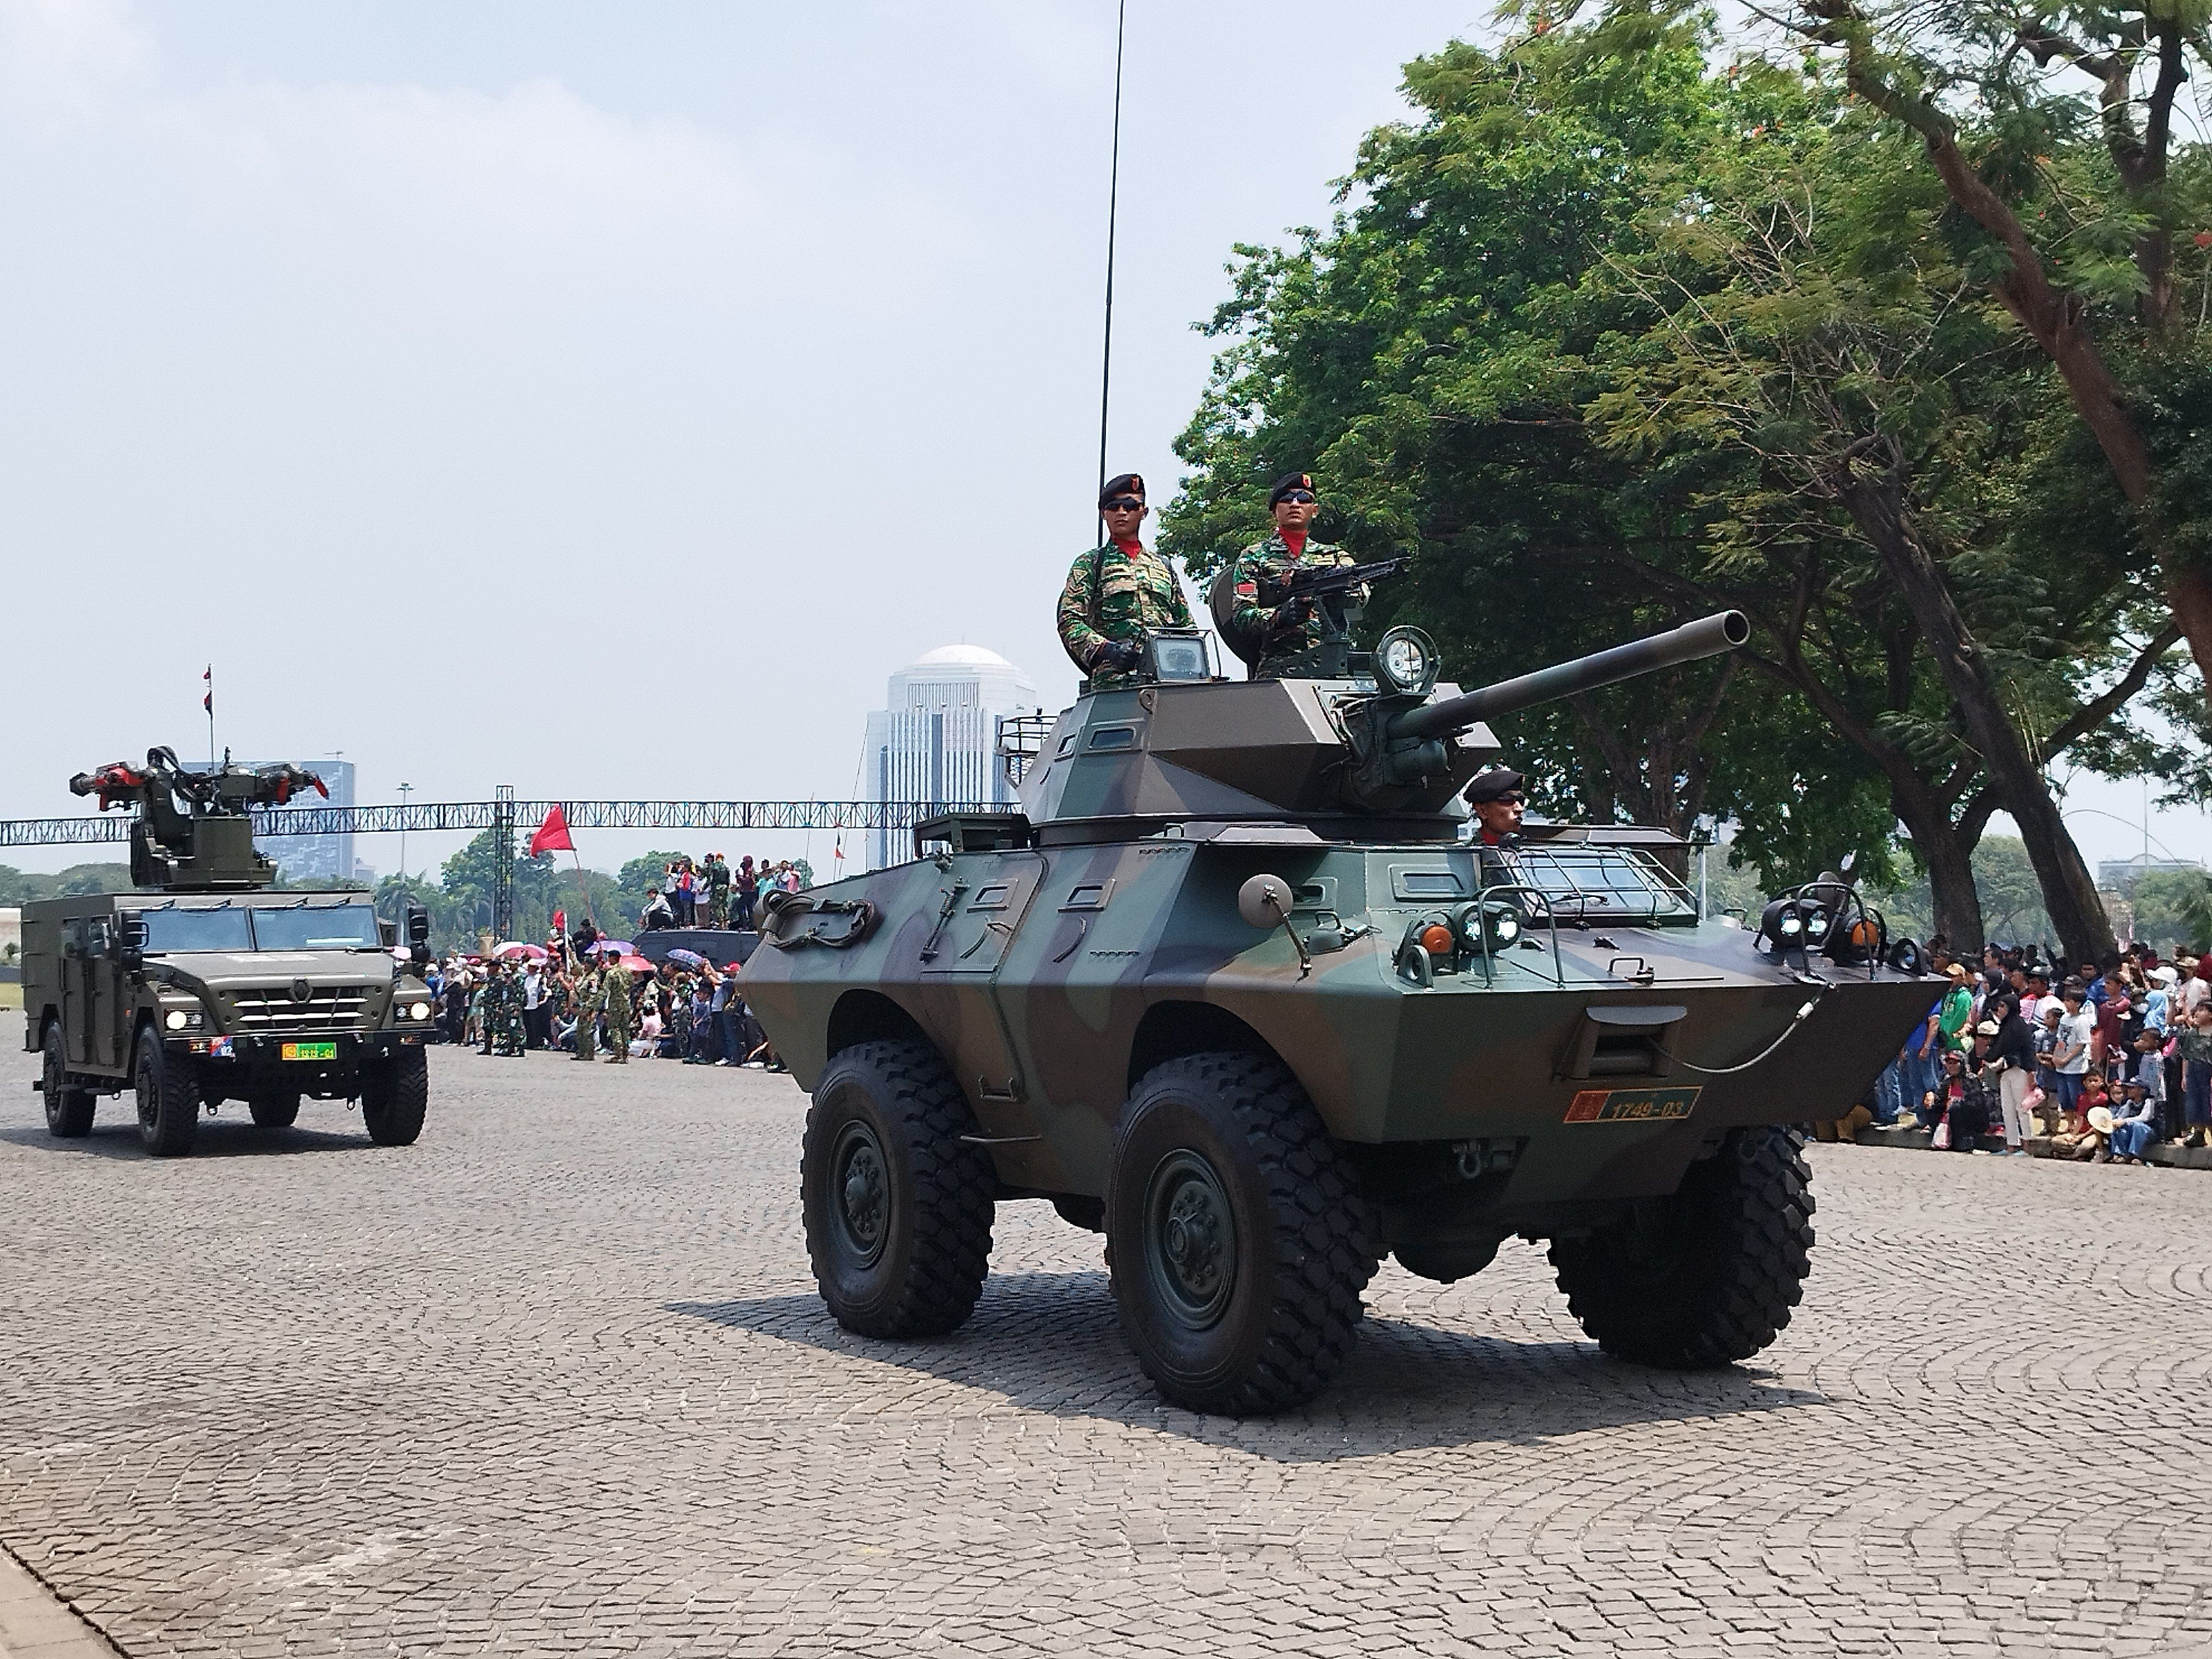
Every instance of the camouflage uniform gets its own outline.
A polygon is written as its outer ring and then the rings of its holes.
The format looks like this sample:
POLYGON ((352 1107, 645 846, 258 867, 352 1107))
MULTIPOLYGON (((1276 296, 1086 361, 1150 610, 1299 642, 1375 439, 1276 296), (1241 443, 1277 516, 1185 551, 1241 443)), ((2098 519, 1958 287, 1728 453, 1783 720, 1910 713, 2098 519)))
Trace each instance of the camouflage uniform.
POLYGON ((599 982, 596 975, 587 970, 578 975, 573 1001, 576 1021, 572 1058, 583 1060, 593 1060, 596 1051, 596 1024, 599 1010, 599 982))
POLYGON ((718 857, 708 860, 704 871, 708 890, 708 927, 717 930, 726 929, 729 924, 730 893, 732 873, 726 861, 718 857))
MULTIPOLYGON (((1310 612, 1303 623, 1279 628, 1273 619, 1274 605, 1261 602, 1261 593, 1296 572, 1317 566, 1357 564, 1358 557, 1339 546, 1308 540, 1301 556, 1293 556, 1279 533, 1246 549, 1235 562, 1233 626, 1247 639, 1261 642, 1261 654, 1252 669, 1253 678, 1279 678, 1294 669, 1297 657, 1321 645, 1324 631, 1320 617, 1310 612)), ((1346 595, 1354 603, 1364 604, 1368 591, 1364 584, 1346 595)))
POLYGON ((626 1064, 631 1026, 630 975, 617 963, 603 970, 601 977, 602 1005, 605 1017, 609 1062, 626 1064))
POLYGON ((1167 627, 1189 628, 1193 623, 1187 602, 1170 562, 1158 553, 1142 549, 1133 558, 1111 543, 1079 555, 1071 568, 1055 612, 1059 634, 1070 658, 1088 673, 1085 692, 1109 690, 1139 684, 1134 673, 1091 670, 1091 658, 1103 644, 1121 640, 1141 643, 1149 629, 1167 627))
POLYGON ((503 994, 496 1030, 497 1050, 501 1054, 519 1056, 526 1051, 527 1045, 527 1030, 525 1004, 526 994, 520 974, 511 972, 500 982, 503 994))

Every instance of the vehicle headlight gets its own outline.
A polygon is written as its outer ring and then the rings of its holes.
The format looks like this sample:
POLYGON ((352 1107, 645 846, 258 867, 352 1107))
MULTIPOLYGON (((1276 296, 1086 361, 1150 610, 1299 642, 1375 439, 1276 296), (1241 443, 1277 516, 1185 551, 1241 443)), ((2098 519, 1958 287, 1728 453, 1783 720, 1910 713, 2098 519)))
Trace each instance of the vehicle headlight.
POLYGON ((204 1019, 201 1011, 196 1008, 174 1008, 168 1011, 164 1017, 164 1024, 168 1031, 178 1032, 197 1030, 202 1026, 204 1019))
POLYGON ((431 1012, 429 1003, 418 1000, 410 1006, 408 1011, 410 1018, 419 1021, 428 1020, 431 1012))

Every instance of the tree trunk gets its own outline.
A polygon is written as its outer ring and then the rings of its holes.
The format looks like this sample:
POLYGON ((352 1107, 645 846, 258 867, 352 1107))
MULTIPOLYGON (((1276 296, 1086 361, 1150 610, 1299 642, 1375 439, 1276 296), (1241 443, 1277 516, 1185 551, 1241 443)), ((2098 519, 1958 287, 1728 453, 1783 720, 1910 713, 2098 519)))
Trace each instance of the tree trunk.
POLYGON ((1906 829, 1926 869, 1929 879, 1934 913, 1933 926, 1954 953, 1978 958, 1986 938, 1979 892, 1973 879, 1970 859, 1976 839, 1961 834, 1950 820, 1947 806, 1936 792, 1917 779, 1905 782, 1893 775, 1893 808, 1906 829))
POLYGON ((2088 872, 2060 816, 2045 779, 2000 699, 1988 666, 1905 505, 1899 469, 1894 464, 1876 476, 1845 465, 1836 492, 1900 588, 1986 769, 2019 826, 2061 944, 2074 961, 2100 958, 2112 949, 2112 933, 2088 872))

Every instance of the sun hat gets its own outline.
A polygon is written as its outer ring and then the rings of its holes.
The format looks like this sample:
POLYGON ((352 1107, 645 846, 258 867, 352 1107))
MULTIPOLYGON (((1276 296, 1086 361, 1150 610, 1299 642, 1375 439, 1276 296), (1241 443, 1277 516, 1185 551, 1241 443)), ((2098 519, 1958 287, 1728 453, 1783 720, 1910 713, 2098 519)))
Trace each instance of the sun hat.
POLYGON ((2104 1106, 2098 1106, 2090 1109, 2087 1117, 2089 1127, 2097 1133, 2109 1134, 2114 1127, 2113 1116, 2109 1109, 2104 1106))

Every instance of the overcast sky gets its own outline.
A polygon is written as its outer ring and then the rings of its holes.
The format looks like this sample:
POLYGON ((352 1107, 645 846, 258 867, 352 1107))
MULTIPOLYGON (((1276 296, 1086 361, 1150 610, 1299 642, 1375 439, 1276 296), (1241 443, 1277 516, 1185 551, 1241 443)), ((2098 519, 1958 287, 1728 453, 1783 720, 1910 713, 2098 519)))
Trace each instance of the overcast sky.
MULTIPOLYGON (((215 663, 221 741, 251 757, 344 753, 369 800, 481 799, 506 781, 524 796, 773 798, 854 794, 863 720, 892 671, 940 643, 986 644, 1028 669, 1053 708, 1075 689, 1049 617, 1060 578, 1091 531, 1114 23, 1111 0, 814 4, 332 3, 0 0, 0 512, 15 695, 0 775, 0 817, 69 813, 68 775, 160 742, 204 753, 200 671, 215 663)), ((1111 464, 1172 488, 1171 443, 1202 390, 1211 346, 1190 329, 1224 295, 1230 245, 1325 221, 1361 133, 1401 114, 1400 65, 1486 23, 1473 0, 1130 2, 1111 464)), ((2135 850, 2136 831, 2085 817, 2075 824, 2091 859, 2135 850)), ((2154 820, 2153 834, 2194 856, 2208 840, 2197 814, 2154 820)), ((669 837, 596 835, 581 848, 605 866, 669 837)), ((0 848, 0 862, 52 869, 83 853, 0 848)), ((2137 792, 2124 786, 2076 799, 2133 820, 2137 792)), ((388 870, 397 845, 374 837, 362 854, 388 870)), ((454 842, 410 837, 413 866, 454 842)))

